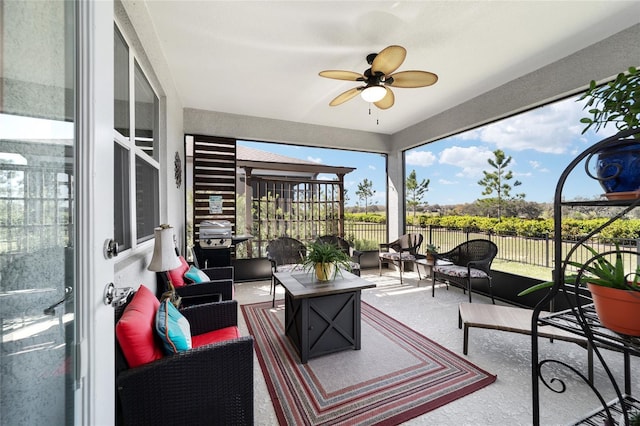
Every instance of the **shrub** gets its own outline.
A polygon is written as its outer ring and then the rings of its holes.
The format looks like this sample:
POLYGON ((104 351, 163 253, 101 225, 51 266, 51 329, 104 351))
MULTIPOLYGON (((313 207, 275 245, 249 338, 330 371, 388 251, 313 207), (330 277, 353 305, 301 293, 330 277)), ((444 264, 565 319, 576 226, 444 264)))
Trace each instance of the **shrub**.
MULTIPOLYGON (((492 232, 498 234, 505 234, 526 237, 536 237, 553 236, 554 228, 554 219, 526 219, 511 217, 502 219, 474 216, 439 216, 422 214, 416 217, 415 222, 412 215, 406 218, 407 224, 421 227, 438 226, 450 229, 461 229, 472 231, 492 232)), ((562 221, 562 233, 564 238, 573 240, 592 232, 607 221, 607 218, 584 219, 567 218, 562 221)), ((621 239, 634 240, 640 238, 640 219, 626 219, 616 221, 602 231, 599 236, 605 239, 621 239)), ((345 219, 349 221, 386 224, 386 216, 378 214, 354 213, 356 214, 345 214, 345 219)))
POLYGON ((356 239, 353 241, 354 245, 354 249, 360 251, 376 250, 380 247, 379 246, 378 242, 370 240, 360 239, 356 239))

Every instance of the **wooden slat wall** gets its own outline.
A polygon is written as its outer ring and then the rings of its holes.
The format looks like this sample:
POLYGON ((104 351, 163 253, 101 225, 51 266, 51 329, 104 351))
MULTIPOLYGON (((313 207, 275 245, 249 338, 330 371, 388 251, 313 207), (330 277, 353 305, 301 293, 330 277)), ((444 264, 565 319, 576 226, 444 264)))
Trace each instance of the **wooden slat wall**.
POLYGON ((235 225, 236 163, 236 139, 198 135, 194 135, 193 170, 193 179, 194 193, 193 207, 194 241, 199 240, 199 234, 200 222, 206 220, 228 220, 233 226, 234 233, 236 232, 235 225), (210 195, 222 196, 223 204, 223 214, 209 214, 209 199, 210 195))

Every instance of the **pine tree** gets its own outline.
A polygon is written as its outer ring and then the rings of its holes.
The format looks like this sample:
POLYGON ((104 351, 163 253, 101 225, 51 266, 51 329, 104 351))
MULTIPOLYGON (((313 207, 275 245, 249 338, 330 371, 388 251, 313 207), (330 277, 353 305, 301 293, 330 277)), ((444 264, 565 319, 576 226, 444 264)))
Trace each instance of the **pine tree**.
POLYGON ((373 188, 373 182, 365 178, 362 182, 358 184, 358 190, 355 192, 359 199, 364 201, 365 211, 365 215, 368 211, 369 199, 377 192, 373 188))
POLYGON ((405 185, 406 193, 407 205, 412 208, 414 223, 415 225, 416 210, 417 206, 421 203, 424 195, 429 189, 428 187, 430 183, 430 179, 423 179, 422 182, 418 183, 417 178, 416 171, 412 170, 407 179, 405 185))
MULTIPOLYGON (((477 183, 485 188, 481 195, 490 195, 496 192, 496 199, 485 201, 493 201, 497 204, 498 218, 501 219, 503 207, 505 200, 509 200, 519 198, 524 200, 525 194, 518 194, 512 198, 510 194, 512 186, 507 182, 513 178, 513 172, 507 169, 512 159, 511 155, 508 158, 502 150, 493 151, 494 159, 488 159, 488 163, 496 170, 492 172, 483 171, 484 177, 477 183)), ((517 180, 513 182, 513 187, 521 185, 520 181, 517 180)))

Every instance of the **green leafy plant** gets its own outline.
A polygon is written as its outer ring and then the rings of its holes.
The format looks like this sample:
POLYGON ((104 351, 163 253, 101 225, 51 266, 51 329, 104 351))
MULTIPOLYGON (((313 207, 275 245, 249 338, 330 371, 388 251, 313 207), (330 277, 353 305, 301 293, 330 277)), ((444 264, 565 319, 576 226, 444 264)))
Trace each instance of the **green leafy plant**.
POLYGON ((582 132, 583 134, 592 127, 596 131, 610 123, 614 123, 619 131, 640 127, 640 72, 634 67, 630 67, 627 73, 620 73, 614 81, 598 86, 595 81, 591 81, 589 89, 577 101, 588 100, 584 107, 592 116, 583 118, 579 121, 586 125, 582 132))
POLYGON ((303 266, 306 272, 307 271, 315 269, 316 264, 331 264, 335 265, 335 269, 332 278, 335 278, 336 274, 341 272, 341 267, 348 269, 350 268, 350 257, 336 245, 327 243, 317 242, 313 242, 307 245, 307 254, 303 262, 303 266))
MULTIPOLYGON (((618 245, 616 245, 615 258, 613 262, 599 254, 596 250, 589 246, 583 245, 591 254, 596 260, 587 264, 568 260, 567 264, 575 267, 584 270, 585 274, 581 281, 605 287, 627 290, 632 286, 640 289, 639 283, 640 279, 640 266, 637 267, 635 272, 630 274, 626 274, 621 252, 618 245)), ((517 295, 520 296, 526 295, 538 290, 552 287, 554 283, 552 280, 535 285, 524 290, 517 295)), ((565 277, 565 283, 570 284, 575 284, 578 277, 577 273, 565 277)))
POLYGON ((429 253, 438 253, 439 248, 440 247, 433 244, 427 244, 426 247, 426 252, 429 253))

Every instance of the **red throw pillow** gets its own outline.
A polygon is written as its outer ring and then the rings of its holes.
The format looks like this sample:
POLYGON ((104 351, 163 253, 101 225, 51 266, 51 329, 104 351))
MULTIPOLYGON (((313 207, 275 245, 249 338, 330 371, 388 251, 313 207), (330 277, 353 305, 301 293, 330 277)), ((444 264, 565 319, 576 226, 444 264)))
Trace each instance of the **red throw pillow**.
POLYGON ((157 345, 155 333, 155 317, 160 303, 154 294, 145 286, 141 285, 128 305, 125 309, 122 316, 116 325, 116 336, 130 369, 162 358, 163 354, 162 349, 157 345))
POLYGON ((184 279, 184 275, 189 269, 189 265, 185 259, 181 256, 179 256, 180 262, 181 262, 181 266, 168 272, 171 282, 175 288, 183 287, 187 284, 184 279))

